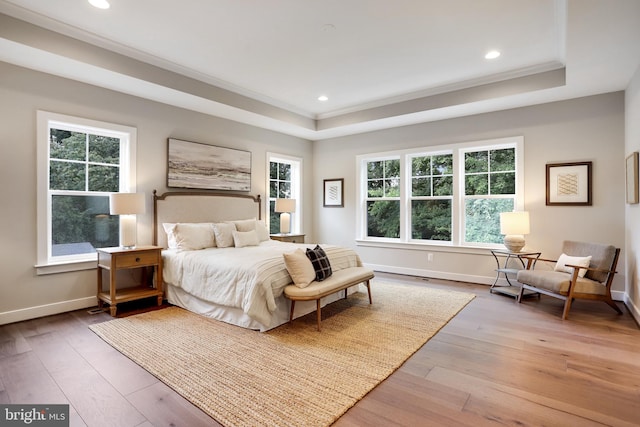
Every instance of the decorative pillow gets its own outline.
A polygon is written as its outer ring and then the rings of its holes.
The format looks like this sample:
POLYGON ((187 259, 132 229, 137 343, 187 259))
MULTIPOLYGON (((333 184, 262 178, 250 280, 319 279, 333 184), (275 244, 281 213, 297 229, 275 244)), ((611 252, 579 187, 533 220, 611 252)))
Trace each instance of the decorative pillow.
POLYGON ((255 227, 256 233, 257 231, 258 238, 260 242, 264 241, 268 241, 270 239, 269 232, 265 224, 261 221, 256 220, 255 227))
POLYGON ((302 249, 298 248, 294 252, 288 253, 284 253, 283 255, 286 268, 295 285, 301 288, 308 286, 317 277, 313 266, 310 260, 302 249))
POLYGON ((255 246, 259 245, 258 235, 255 230, 252 230, 244 232, 233 230, 232 234, 235 247, 239 248, 247 246, 255 246))
POLYGON ((183 250, 197 250, 215 246, 215 239, 211 223, 179 223, 173 228, 174 232, 176 247, 183 250))
POLYGON ((322 248, 318 245, 313 249, 306 249, 306 255, 310 260, 313 266, 316 275, 315 277, 316 281, 322 281, 331 276, 332 272, 330 263, 328 258, 326 254, 322 248))
POLYGON ((230 247, 234 246, 233 231, 235 231, 235 225, 232 223, 214 223, 213 227, 215 238, 216 246, 220 248, 230 247))
MULTIPOLYGON (((577 265, 581 267, 589 267, 592 257, 593 256, 581 257, 570 256, 563 253, 560 255, 554 268, 555 271, 560 271, 562 272, 573 273, 574 268, 570 267, 565 266, 568 265, 577 265)), ((587 272, 587 269, 580 268, 578 275, 580 278, 584 277, 587 272)))
POLYGON ((164 230, 167 235, 167 240, 168 248, 171 249, 176 249, 177 245, 175 233, 176 223, 162 223, 164 230))
POLYGON ((245 220, 227 221, 234 224, 236 230, 242 232, 250 231, 256 229, 256 220, 254 219, 247 219, 249 220, 245 220))

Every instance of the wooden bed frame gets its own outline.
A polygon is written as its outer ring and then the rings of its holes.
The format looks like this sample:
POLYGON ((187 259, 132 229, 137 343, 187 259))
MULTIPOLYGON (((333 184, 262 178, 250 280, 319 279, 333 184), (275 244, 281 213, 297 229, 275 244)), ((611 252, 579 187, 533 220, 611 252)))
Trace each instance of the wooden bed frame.
POLYGON ((167 248, 166 236, 163 230, 159 230, 163 223, 194 222, 217 222, 255 218, 261 221, 262 217, 262 201, 259 195, 198 191, 184 191, 168 192, 158 195, 156 190, 153 190, 153 244, 167 248))

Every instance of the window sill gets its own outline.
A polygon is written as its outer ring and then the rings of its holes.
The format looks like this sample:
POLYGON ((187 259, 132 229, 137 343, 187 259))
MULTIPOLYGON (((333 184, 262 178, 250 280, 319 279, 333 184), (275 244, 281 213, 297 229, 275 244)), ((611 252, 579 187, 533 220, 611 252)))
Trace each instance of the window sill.
POLYGON ((35 265, 36 273, 38 275, 44 275, 62 273, 77 271, 88 270, 97 268, 97 262, 95 259, 93 260, 69 261, 54 263, 43 264, 35 265))
POLYGON ((452 245, 448 243, 441 243, 443 244, 433 243, 403 242, 398 242, 371 240, 356 239, 356 246, 365 247, 372 247, 392 249, 398 249, 422 251, 460 253, 476 255, 491 255, 491 249, 503 248, 503 245, 488 245, 485 247, 452 245))

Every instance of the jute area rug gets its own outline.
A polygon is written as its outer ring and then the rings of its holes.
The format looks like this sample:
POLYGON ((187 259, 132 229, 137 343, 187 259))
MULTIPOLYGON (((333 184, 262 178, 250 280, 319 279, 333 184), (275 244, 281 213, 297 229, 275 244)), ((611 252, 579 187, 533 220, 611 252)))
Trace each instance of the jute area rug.
POLYGON ((322 332, 317 332, 314 313, 264 333, 244 329, 197 315, 177 307, 173 307, 92 325, 91 329, 106 341, 225 426, 326 426, 331 424, 395 370, 474 298, 471 294, 430 289, 426 287, 376 282, 371 283, 373 304, 369 305, 366 293, 357 293, 323 308, 322 332))

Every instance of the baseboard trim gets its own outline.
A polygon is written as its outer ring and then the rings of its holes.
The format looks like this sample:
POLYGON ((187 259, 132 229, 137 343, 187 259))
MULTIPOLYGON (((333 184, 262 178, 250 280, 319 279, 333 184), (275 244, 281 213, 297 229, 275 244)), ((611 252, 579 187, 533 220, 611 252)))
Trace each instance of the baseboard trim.
MULTIPOLYGON (((439 279, 466 282, 491 286, 496 281, 496 277, 460 274, 448 272, 435 271, 424 269, 407 268, 376 264, 365 264, 365 266, 376 271, 413 276, 439 279)), ((640 312, 637 307, 631 308, 631 302, 625 292, 619 291, 612 291, 612 298, 616 301, 623 301, 632 313, 637 322, 640 317, 640 312)), ((501 277, 496 284, 503 286, 508 285, 507 281, 501 277)))
POLYGON ((96 306, 97 300, 95 296, 83 298, 27 308, 0 313, 0 325, 1 325, 53 315, 80 309, 96 306))
POLYGON ((633 302, 628 296, 627 294, 624 294, 624 302, 630 313, 638 325, 640 325, 640 307, 636 306, 633 302))

